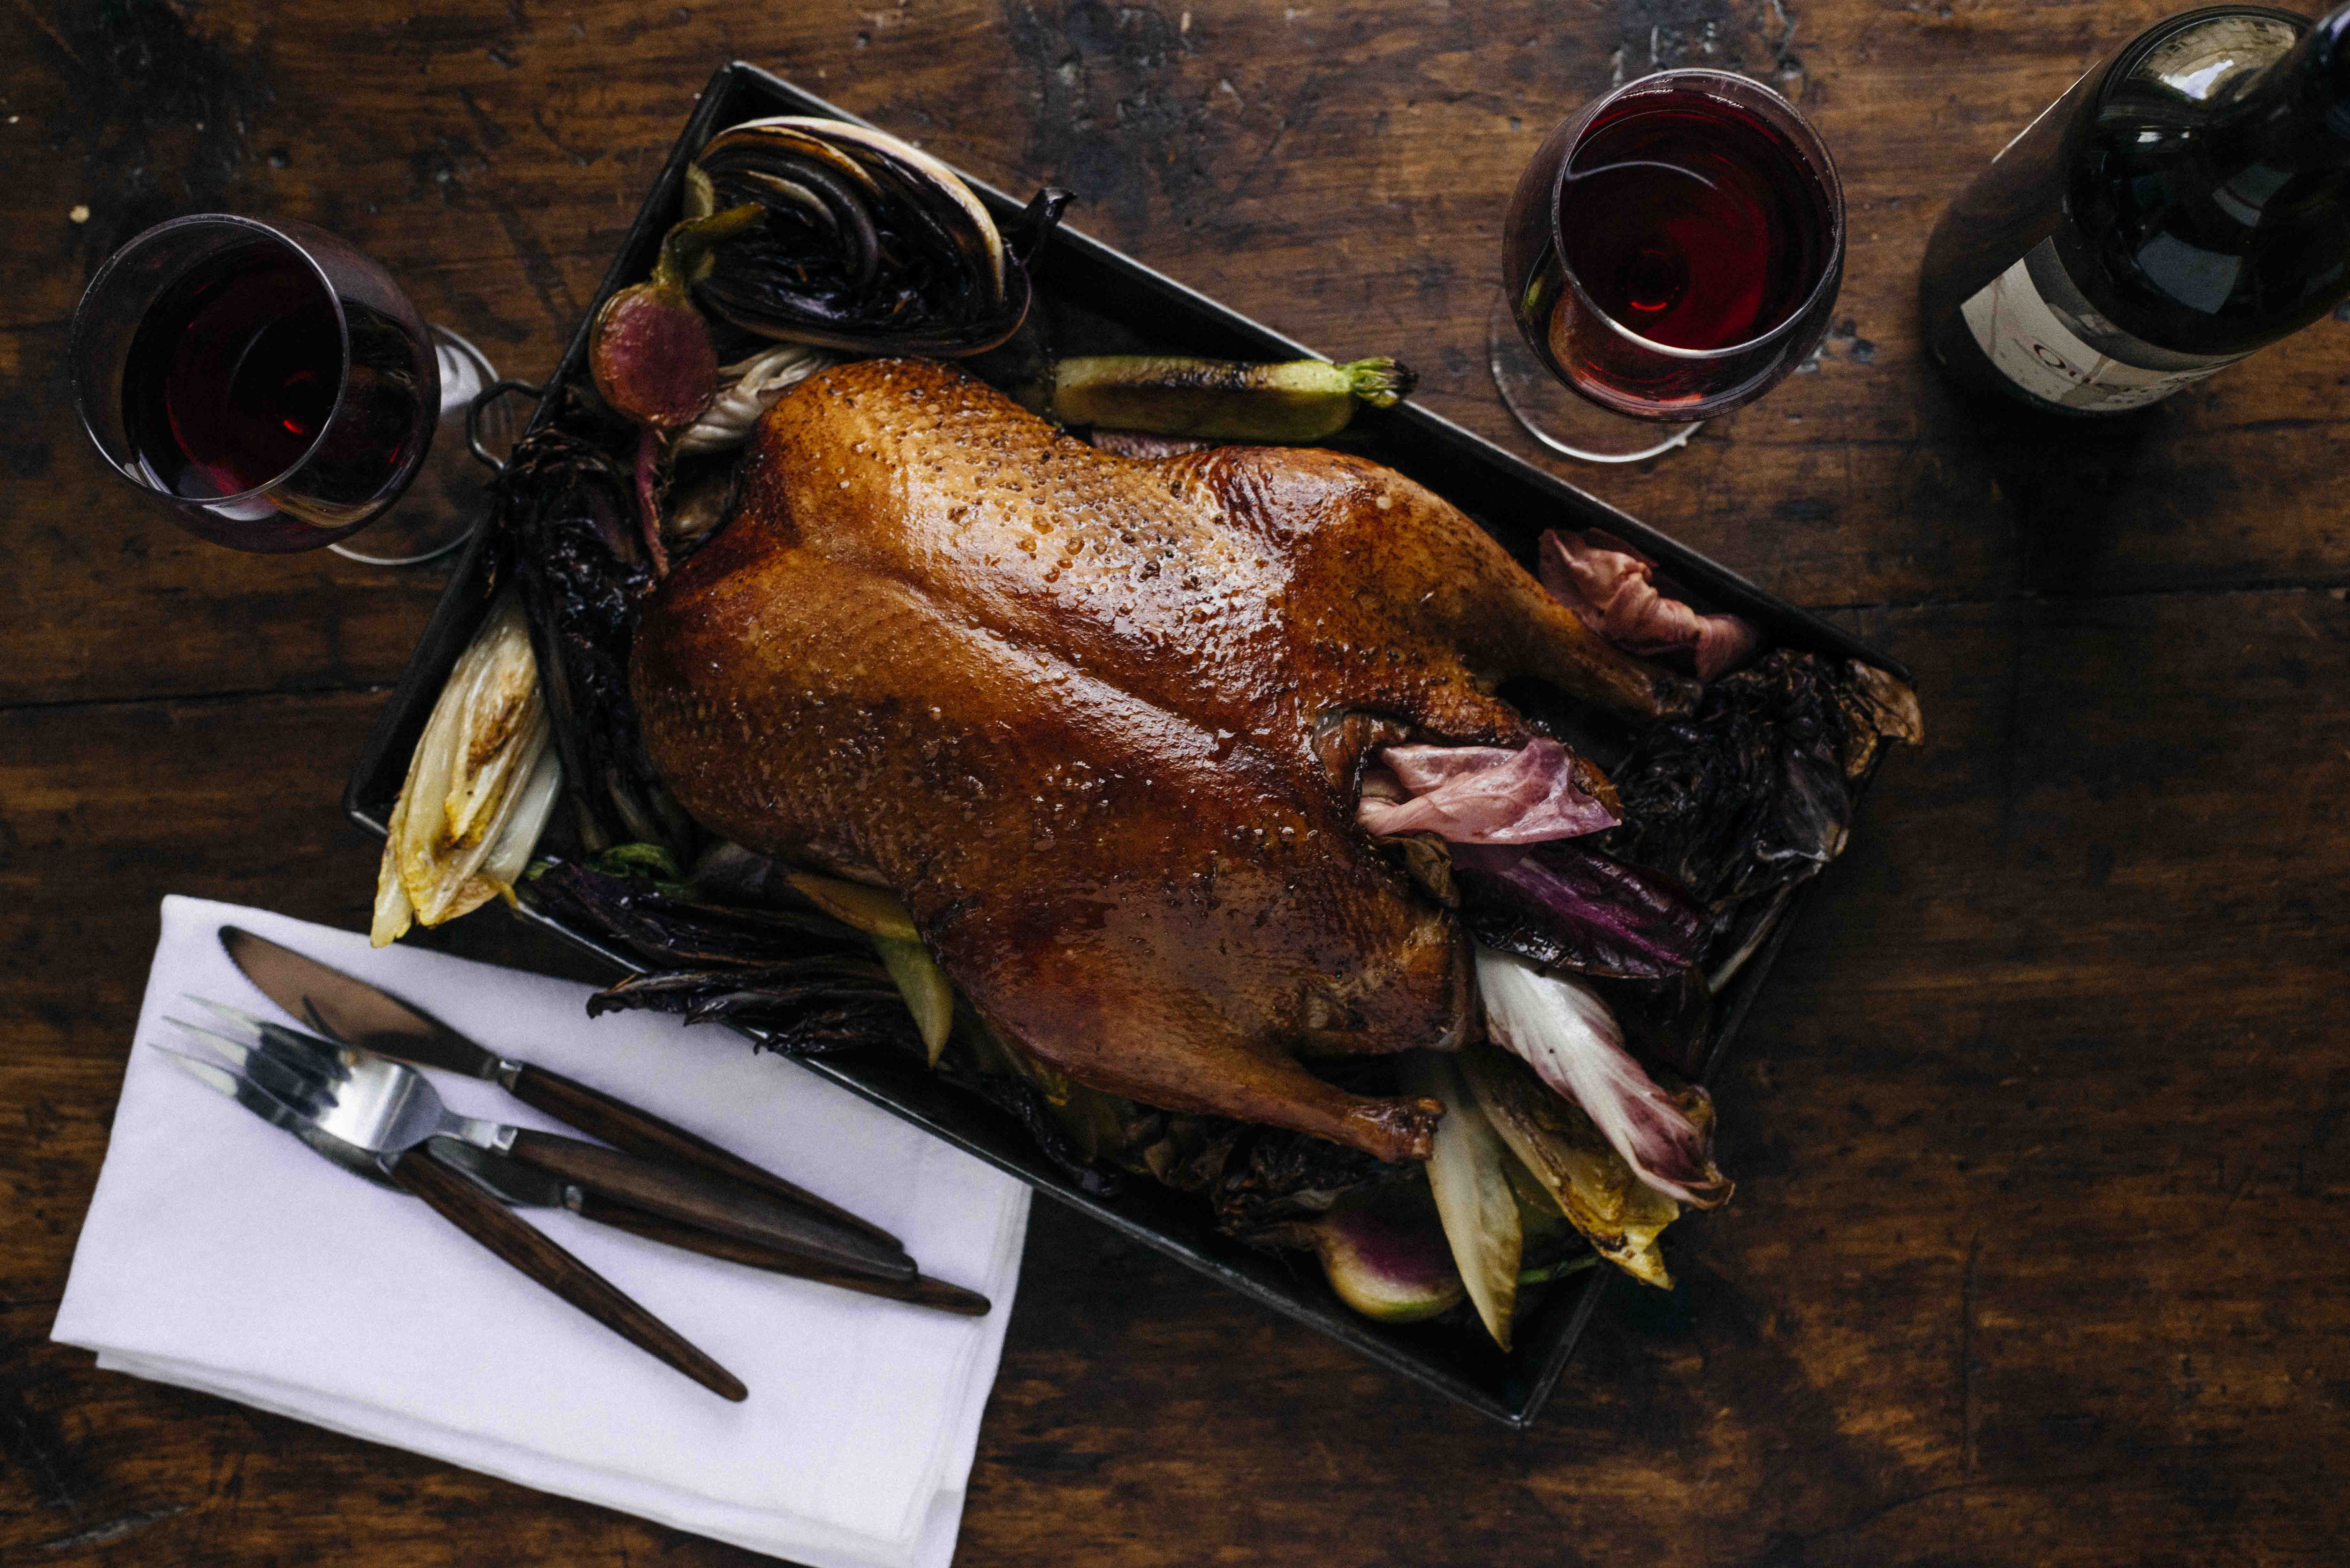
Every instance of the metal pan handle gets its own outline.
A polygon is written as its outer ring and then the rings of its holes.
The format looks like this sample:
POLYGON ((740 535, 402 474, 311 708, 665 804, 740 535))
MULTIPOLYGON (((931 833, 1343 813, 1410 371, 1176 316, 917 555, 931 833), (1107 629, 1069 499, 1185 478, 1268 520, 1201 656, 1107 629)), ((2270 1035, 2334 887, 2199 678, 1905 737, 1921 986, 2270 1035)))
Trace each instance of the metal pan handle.
POLYGON ((468 402, 465 419, 467 446, 474 458, 495 473, 503 473, 504 462, 489 452, 481 439, 481 423, 484 413, 495 401, 510 392, 521 392, 536 400, 546 396, 544 387, 509 377, 496 380, 482 389, 468 402))

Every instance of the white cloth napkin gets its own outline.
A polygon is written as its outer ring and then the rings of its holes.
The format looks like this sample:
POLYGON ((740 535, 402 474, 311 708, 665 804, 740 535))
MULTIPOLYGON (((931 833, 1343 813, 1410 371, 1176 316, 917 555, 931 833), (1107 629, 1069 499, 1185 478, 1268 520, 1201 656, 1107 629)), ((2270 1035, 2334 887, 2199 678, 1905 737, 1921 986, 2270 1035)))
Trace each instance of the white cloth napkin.
MULTIPOLYGON (((108 1153, 52 1335, 99 1353, 99 1366, 215 1394, 819 1568, 943 1568, 951 1557, 983 1409, 998 1365, 1026 1228, 1027 1188, 727 1031, 636 1012, 586 1019, 582 987, 411 949, 371 950, 364 938, 238 907, 172 897, 162 904, 162 929, 108 1153), (744 1380, 751 1397, 737 1406, 707 1393, 499 1262, 418 1201, 347 1173, 182 1073, 146 1044, 176 1040, 161 1023, 187 992, 282 1018, 228 960, 214 933, 233 922, 393 991, 495 1050, 579 1078, 689 1127, 899 1234, 929 1274, 985 1293, 994 1311, 972 1320, 744 1269, 633 1238, 554 1210, 520 1212, 744 1380)), ((488 1083, 435 1073, 436 1088, 461 1113, 565 1131, 488 1083)))

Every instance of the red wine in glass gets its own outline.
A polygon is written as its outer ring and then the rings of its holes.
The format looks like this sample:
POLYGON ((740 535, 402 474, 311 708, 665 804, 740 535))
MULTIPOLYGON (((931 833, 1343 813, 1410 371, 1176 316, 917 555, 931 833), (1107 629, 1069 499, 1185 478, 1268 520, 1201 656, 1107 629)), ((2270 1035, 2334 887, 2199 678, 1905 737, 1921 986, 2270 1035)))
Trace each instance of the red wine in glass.
POLYGON ((1824 146, 1789 103, 1762 85, 1725 72, 1694 69, 1657 73, 1607 94, 1552 132, 1519 182, 1504 235, 1504 303, 1492 331, 1495 377, 1506 401, 1530 431, 1557 450, 1596 461, 1628 461, 1679 444, 1700 421, 1758 398, 1811 355, 1825 333, 1842 273, 1844 218, 1840 187, 1824 146), (1546 380, 1569 388, 1583 402, 1562 398, 1546 380))
MULTIPOLYGON (((391 278, 365 255, 327 233, 293 222, 274 224, 222 213, 174 219, 133 238, 99 270, 77 310, 71 353, 78 404, 87 431, 108 461, 130 481, 166 503, 176 521, 205 539, 249 551, 283 552, 335 545, 390 510, 419 473, 443 417, 495 378, 485 361, 460 337, 426 326, 391 278)), ((473 524, 470 497, 438 493, 391 515, 367 544, 393 535, 373 555, 336 545, 358 559, 385 564, 423 558, 460 540, 473 524)), ((452 476, 436 473, 452 459, 463 477, 462 442, 436 465, 435 491, 447 492, 452 476)))
MULTIPOLYGON (((122 384, 124 426, 145 470, 175 496, 214 500, 259 489, 296 466, 328 424, 344 385, 339 323, 328 295, 314 274, 289 254, 257 245, 250 254, 233 250, 211 258, 172 284, 141 318, 131 340, 122 384)), ((386 464, 397 467, 400 452, 384 452, 386 464)))

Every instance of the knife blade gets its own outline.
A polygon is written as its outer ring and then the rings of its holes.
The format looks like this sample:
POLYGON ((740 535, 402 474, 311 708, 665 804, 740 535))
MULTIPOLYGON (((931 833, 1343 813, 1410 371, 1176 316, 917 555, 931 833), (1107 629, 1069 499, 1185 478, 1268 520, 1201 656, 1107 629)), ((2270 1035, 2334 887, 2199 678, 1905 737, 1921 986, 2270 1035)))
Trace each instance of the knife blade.
POLYGON ((344 1042, 411 1065, 440 1069, 497 1083, 517 1099, 618 1147, 648 1158, 685 1164, 810 1208, 903 1253, 903 1244, 895 1235, 696 1135, 587 1085, 527 1063, 500 1056, 441 1021, 382 989, 239 927, 223 926, 219 937, 230 958, 253 983, 280 1007, 344 1042))

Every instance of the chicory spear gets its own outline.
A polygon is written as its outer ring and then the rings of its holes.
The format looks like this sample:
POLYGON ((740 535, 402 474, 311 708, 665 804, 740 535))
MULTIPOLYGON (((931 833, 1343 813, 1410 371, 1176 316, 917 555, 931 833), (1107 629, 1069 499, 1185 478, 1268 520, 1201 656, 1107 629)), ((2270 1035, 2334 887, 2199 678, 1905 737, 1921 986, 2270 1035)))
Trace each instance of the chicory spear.
MULTIPOLYGON (((1584 1111, 1544 1085, 1521 1060, 1482 1044, 1463 1052, 1460 1067, 1489 1121, 1526 1170, 1599 1255, 1647 1284, 1669 1290, 1672 1283, 1658 1244, 1660 1232, 1679 1215, 1679 1204, 1639 1180, 1584 1111)), ((1710 1106, 1694 1098, 1690 1108, 1700 1123, 1710 1116, 1710 1106)))
POLYGON ((1506 1173, 1513 1157, 1467 1087, 1456 1064, 1444 1054, 1424 1051, 1412 1054, 1402 1065, 1405 1086, 1411 1092, 1438 1098, 1445 1109, 1434 1133, 1426 1171, 1445 1237, 1468 1294, 1490 1334, 1503 1350, 1509 1350, 1523 1238, 1520 1210, 1506 1173))
POLYGON ((1547 974, 1523 960, 1482 947, 1476 952, 1477 980, 1489 1036, 1529 1064, 1548 1085, 1579 1105, 1644 1184, 1696 1208, 1713 1208, 1729 1199, 1733 1187, 1713 1163, 1710 1133, 1646 1073, 1626 1049, 1622 1032, 1598 996, 1568 977, 1547 974))
POLYGON ((801 344, 784 344, 748 359, 718 369, 720 392, 671 446, 672 455, 681 458, 726 451, 745 442, 769 408, 791 387, 837 360, 837 355, 801 344))
POLYGON ((513 594, 504 596, 453 668, 421 734, 389 823, 371 929, 373 945, 384 946, 405 933, 415 920, 431 927, 468 912, 497 896, 510 898, 556 800, 561 784, 528 631, 513 594))

